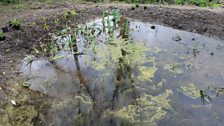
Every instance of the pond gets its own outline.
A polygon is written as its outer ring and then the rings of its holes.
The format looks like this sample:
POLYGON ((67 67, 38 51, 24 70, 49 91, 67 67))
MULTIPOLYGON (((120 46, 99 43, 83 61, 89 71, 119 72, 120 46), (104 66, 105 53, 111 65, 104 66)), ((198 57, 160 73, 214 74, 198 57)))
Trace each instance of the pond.
MULTIPOLYGON (((131 20, 123 17, 120 22, 125 22, 120 24, 113 23, 112 17, 108 17, 108 19, 99 19, 86 25, 81 25, 76 28, 76 34, 70 33, 74 28, 69 28, 54 34, 50 35, 51 44, 46 46, 52 50, 48 51, 44 48, 42 51, 35 49, 35 53, 42 54, 37 56, 31 55, 27 56, 22 62, 20 70, 27 79, 26 86, 33 91, 41 93, 49 97, 54 100, 42 101, 47 102, 51 105, 47 108, 38 107, 46 113, 37 112, 42 125, 67 126, 74 125, 79 126, 85 126, 89 125, 98 126, 158 126, 196 126, 200 125, 207 126, 220 126, 224 124, 224 112, 223 108, 224 102, 224 74, 223 70, 224 44, 222 40, 216 39, 193 33, 182 31, 159 25, 131 20)), ((36 114, 33 109, 31 112, 36 114)), ((23 114, 31 113, 29 112, 23 114)))

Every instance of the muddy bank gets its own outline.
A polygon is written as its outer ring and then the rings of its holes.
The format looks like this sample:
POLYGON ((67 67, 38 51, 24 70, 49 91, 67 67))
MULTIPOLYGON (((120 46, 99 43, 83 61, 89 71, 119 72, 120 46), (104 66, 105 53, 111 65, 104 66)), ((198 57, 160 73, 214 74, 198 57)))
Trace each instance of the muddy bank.
POLYGON ((143 8, 139 9, 135 9, 134 11, 130 9, 127 10, 123 13, 129 17, 143 21, 148 22, 152 22, 166 25, 172 27, 176 29, 185 30, 190 32, 194 32, 202 34, 209 36, 216 37, 223 39, 224 39, 223 35, 224 33, 224 13, 215 13, 208 10, 187 9, 167 8, 150 7, 145 10, 143 8))
MULTIPOLYGON (((6 34, 6 40, 5 40, 1 42, 0 51, 0 91, 1 89, 0 97, 1 103, 6 103, 9 101, 10 93, 14 91, 11 88, 12 84, 9 80, 21 74, 18 71, 18 66, 25 55, 31 53, 35 45, 37 46, 41 43, 39 43, 43 37, 44 36, 48 33, 56 29, 60 30, 64 28, 66 23, 63 19, 63 14, 65 10, 69 10, 74 8, 61 8, 57 9, 51 9, 44 11, 46 10, 39 10, 26 14, 17 17, 23 22, 22 26, 20 30, 11 30, 7 33, 6 34), (59 20, 58 25, 54 25, 54 21, 52 20, 57 16, 59 20), (44 25, 46 22, 49 27, 49 31, 44 29, 44 25), (45 18, 45 20, 42 19, 45 18)), ((101 9, 96 9, 97 8, 83 10, 83 8, 78 8, 80 9, 76 9, 76 10, 79 15, 75 18, 74 19, 68 18, 68 20, 67 24, 70 25, 74 23, 85 23, 87 20, 96 18, 96 17, 100 16, 101 13, 101 9), (98 11, 94 11, 95 9, 98 11)), ((6 24, 7 20, 11 18, 9 17, 8 17, 4 24, 6 24)))
MULTIPOLYGON (((139 20, 143 21, 152 22, 165 25, 170 26, 177 29, 185 30, 220 38, 223 39, 224 33, 224 14, 222 13, 211 12, 208 10, 189 9, 165 8, 161 8, 157 6, 151 6, 146 9, 142 7, 133 9, 132 11, 131 6, 125 5, 120 6, 118 5, 111 6, 107 5, 106 6, 93 4, 89 5, 80 5, 74 4, 72 5, 65 5, 57 7, 45 8, 34 10, 29 10, 22 13, 17 17, 22 20, 23 24, 21 29, 17 31, 11 29, 6 35, 6 40, 1 42, 0 51, 0 80, 1 94, 0 93, 1 100, 5 101, 8 100, 6 92, 7 93, 11 92, 10 84, 6 84, 7 80, 14 77, 19 75, 18 69, 17 65, 20 63, 22 58, 27 54, 32 52, 33 46, 38 45, 41 38, 49 32, 55 30, 55 29, 59 30, 64 28, 66 23, 63 19, 63 15, 65 10, 77 10, 78 16, 74 18, 68 17, 67 24, 69 25, 83 23, 101 16, 103 10, 107 10, 112 9, 116 7, 121 9, 123 14, 130 18, 139 20), (54 25, 54 21, 55 17, 59 18, 58 25, 54 25), (49 30, 44 29, 44 24, 47 23, 49 27, 49 30)), ((9 19, 14 18, 9 16, 1 20, 1 26, 5 25, 9 19)))

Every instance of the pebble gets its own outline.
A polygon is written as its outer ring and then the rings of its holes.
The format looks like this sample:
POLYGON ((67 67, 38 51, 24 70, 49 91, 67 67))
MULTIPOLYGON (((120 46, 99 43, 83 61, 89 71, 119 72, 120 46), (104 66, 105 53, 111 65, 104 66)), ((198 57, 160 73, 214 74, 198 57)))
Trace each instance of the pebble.
POLYGON ((15 101, 13 100, 11 100, 11 102, 15 107, 17 105, 15 101))

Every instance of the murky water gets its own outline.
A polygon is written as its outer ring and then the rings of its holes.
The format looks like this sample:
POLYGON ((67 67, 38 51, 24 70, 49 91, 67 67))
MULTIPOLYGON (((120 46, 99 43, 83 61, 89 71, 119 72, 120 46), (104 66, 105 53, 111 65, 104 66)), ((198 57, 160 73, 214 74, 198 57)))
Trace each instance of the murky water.
MULTIPOLYGON (((224 74, 223 70, 224 44, 221 40, 206 37, 201 35, 152 24, 134 21, 130 21, 129 29, 129 33, 124 35, 124 29, 119 28, 109 34, 110 29, 107 28, 105 32, 99 30, 91 31, 86 30, 86 34, 81 32, 77 35, 77 42, 71 51, 65 43, 71 39, 71 34, 60 39, 60 35, 55 41, 57 44, 57 51, 50 56, 44 56, 34 59, 30 65, 25 60, 21 66, 21 71, 25 77, 29 78, 28 83, 30 89, 47 95, 53 97, 54 101, 47 101, 52 102, 45 115, 42 115, 45 124, 59 126, 65 125, 88 126, 86 125, 103 126, 155 126, 196 126, 200 125, 205 126, 222 126, 224 123, 224 112, 223 108, 224 102, 224 74), (211 99, 201 98, 200 90, 206 92, 211 99), (92 39, 90 33, 98 38, 92 39)), ((103 27, 100 19, 92 23, 87 25, 96 29, 103 27)))

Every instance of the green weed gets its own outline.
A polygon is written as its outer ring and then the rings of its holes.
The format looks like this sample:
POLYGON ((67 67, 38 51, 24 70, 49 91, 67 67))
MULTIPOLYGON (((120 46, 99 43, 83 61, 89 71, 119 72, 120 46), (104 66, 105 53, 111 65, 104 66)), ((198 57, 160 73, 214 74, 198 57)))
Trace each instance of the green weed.
POLYGON ((21 25, 21 21, 19 19, 15 18, 9 21, 9 23, 10 26, 15 26, 19 27, 21 25))

